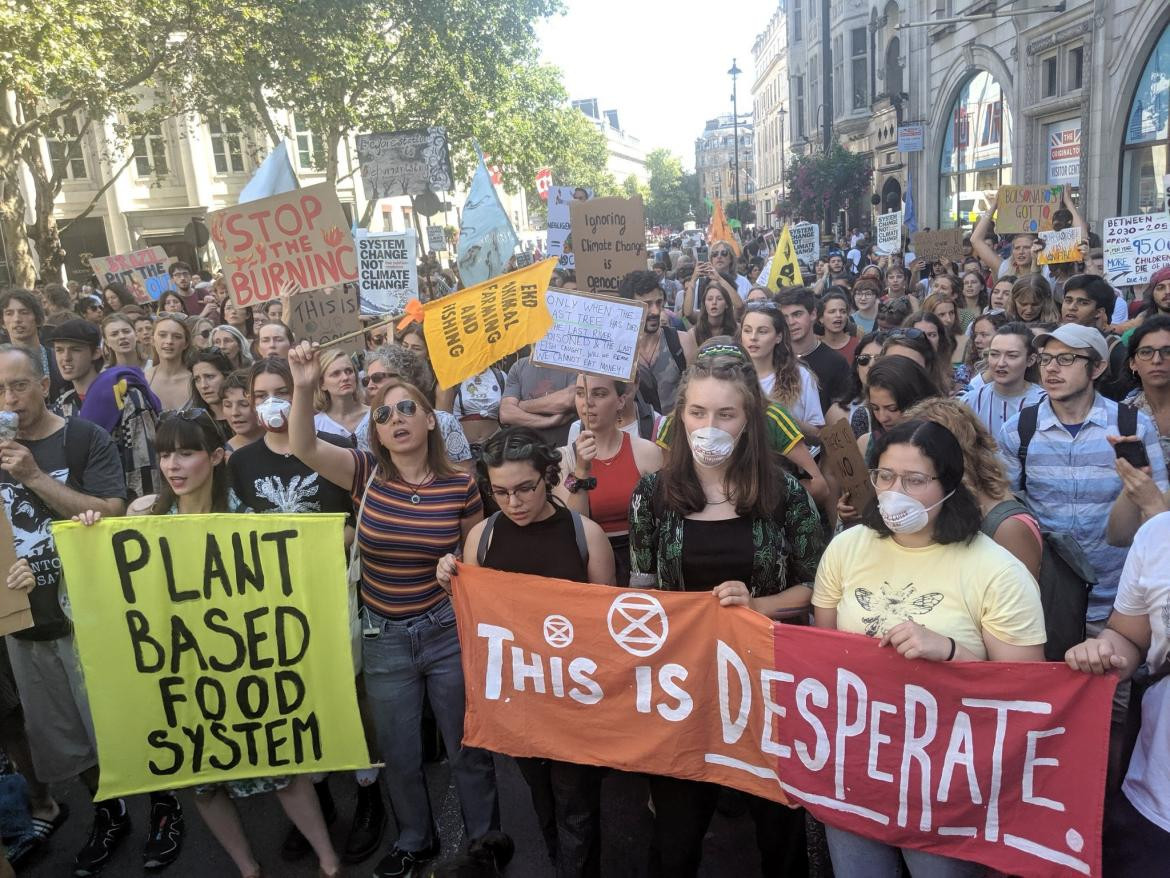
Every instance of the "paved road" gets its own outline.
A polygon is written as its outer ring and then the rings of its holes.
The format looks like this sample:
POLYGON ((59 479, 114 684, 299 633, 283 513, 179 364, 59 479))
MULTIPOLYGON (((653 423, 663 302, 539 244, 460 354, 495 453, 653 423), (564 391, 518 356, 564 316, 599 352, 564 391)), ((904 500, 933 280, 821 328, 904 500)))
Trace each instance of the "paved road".
MULTIPOLYGON (((603 788, 603 875, 607 878, 638 878, 645 874, 644 864, 649 836, 650 818, 638 779, 617 774, 608 777, 603 788)), ((517 853, 506 874, 526 878, 550 878, 554 874, 544 849, 525 784, 512 759, 497 756, 503 829, 515 839, 517 853)), ((312 857, 293 865, 282 861, 278 852, 288 824, 274 796, 263 796, 244 802, 241 814, 267 878, 313 878, 317 869, 312 857)), ((759 875, 753 827, 749 817, 730 817, 717 812, 707 837, 702 876, 749 878, 759 875)), ((54 837, 51 848, 19 874, 31 878, 59 878, 71 875, 73 858, 89 830, 91 812, 85 791, 78 782, 59 791, 73 811, 68 821, 54 837)), ((237 874, 231 862, 203 825, 188 793, 179 793, 187 812, 187 833, 184 851, 177 862, 161 874, 169 878, 233 878, 237 874)), ((428 766, 428 777, 445 855, 455 852, 463 843, 457 798, 444 761, 428 766)), ((147 797, 141 796, 128 801, 135 829, 103 874, 112 878, 143 875, 140 853, 146 825, 147 797)), ((343 845, 354 800, 354 783, 340 773, 332 778, 331 787, 340 815, 332 829, 337 846, 343 845)), ((347 867, 344 874, 350 878, 370 876, 380 854, 363 864, 347 867)), ((387 832, 387 845, 392 837, 393 825, 387 832)))

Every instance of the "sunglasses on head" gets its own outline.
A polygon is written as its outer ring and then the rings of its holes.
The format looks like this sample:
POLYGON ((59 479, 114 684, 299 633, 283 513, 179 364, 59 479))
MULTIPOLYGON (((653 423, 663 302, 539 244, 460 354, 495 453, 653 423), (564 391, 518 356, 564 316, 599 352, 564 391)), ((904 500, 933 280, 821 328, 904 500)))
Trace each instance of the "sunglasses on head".
POLYGON ((887 340, 893 340, 905 338, 910 339, 921 339, 926 337, 924 332, 916 328, 900 328, 889 331, 887 340))
POLYGON ((374 410, 372 417, 377 424, 384 424, 389 421, 393 410, 397 410, 401 414, 406 417, 413 417, 418 411, 418 405, 413 399, 405 399, 399 401, 392 406, 388 405, 381 405, 374 410))
POLYGON ((758 300, 746 303, 745 310, 755 312, 779 312, 780 308, 777 304, 771 301, 763 300, 758 300))
POLYGON ((855 358, 856 363, 861 366, 867 366, 874 362, 876 362, 880 355, 876 354, 858 354, 855 358))
POLYGON ((191 407, 193 408, 170 410, 162 412, 158 417, 160 422, 174 418, 192 422, 198 421, 201 417, 210 417, 206 409, 198 407, 191 407))

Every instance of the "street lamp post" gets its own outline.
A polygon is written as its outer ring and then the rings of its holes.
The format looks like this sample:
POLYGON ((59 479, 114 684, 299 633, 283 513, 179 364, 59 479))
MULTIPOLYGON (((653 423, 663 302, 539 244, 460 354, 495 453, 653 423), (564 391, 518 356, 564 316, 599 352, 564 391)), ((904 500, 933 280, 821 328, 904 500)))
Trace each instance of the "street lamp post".
POLYGON ((737 219, 740 198, 739 185, 739 158, 738 125, 737 98, 736 77, 742 72, 737 66, 733 57, 733 65, 728 72, 733 81, 733 91, 732 95, 733 109, 734 162, 734 171, 735 175, 734 186, 734 195, 735 203, 734 207, 737 219))
POLYGON ((787 112, 783 105, 778 112, 779 119, 781 174, 781 200, 786 200, 786 173, 785 150, 785 125, 787 112))

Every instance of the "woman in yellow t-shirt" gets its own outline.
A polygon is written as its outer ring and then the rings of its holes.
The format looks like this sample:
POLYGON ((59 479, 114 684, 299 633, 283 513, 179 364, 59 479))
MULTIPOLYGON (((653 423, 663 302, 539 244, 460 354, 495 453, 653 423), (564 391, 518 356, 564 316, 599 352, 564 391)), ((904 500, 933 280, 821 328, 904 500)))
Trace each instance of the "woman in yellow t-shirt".
MULTIPOLYGON (((816 626, 879 637, 883 646, 893 646, 904 658, 934 661, 1042 661, 1046 636, 1039 590, 1024 564, 981 532, 982 512, 972 493, 963 485, 964 455, 958 441, 944 426, 912 419, 883 434, 874 449, 877 466, 870 473, 878 498, 864 511, 862 525, 840 533, 827 547, 819 566, 812 600, 816 626)), ((966 875, 973 864, 907 848, 901 849, 827 825, 826 831, 837 877, 898 874, 898 861, 903 855, 912 875, 966 875)))

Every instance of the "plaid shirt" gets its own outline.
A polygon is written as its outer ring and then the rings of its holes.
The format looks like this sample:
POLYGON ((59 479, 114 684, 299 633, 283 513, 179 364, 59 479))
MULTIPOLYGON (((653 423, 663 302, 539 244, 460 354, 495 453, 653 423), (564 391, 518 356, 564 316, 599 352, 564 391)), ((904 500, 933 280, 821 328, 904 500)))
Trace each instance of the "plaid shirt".
MULTIPOLYGON (((1117 403, 1097 394, 1087 417, 1074 437, 1058 419, 1047 398, 1039 404, 1036 432, 1028 446, 1026 496, 1043 530, 1069 534, 1079 543, 1099 578, 1090 594, 1087 618, 1090 622, 1108 619, 1128 549, 1108 546, 1105 535, 1110 509, 1123 488, 1115 467, 1116 455, 1105 437, 1118 435, 1117 403)), ((1150 418, 1138 412, 1137 432, 1146 449, 1159 491, 1167 491, 1166 467, 1156 428, 1150 418)), ((998 438, 1006 472, 1014 490, 1020 491, 1018 414, 1005 423, 998 438)))

